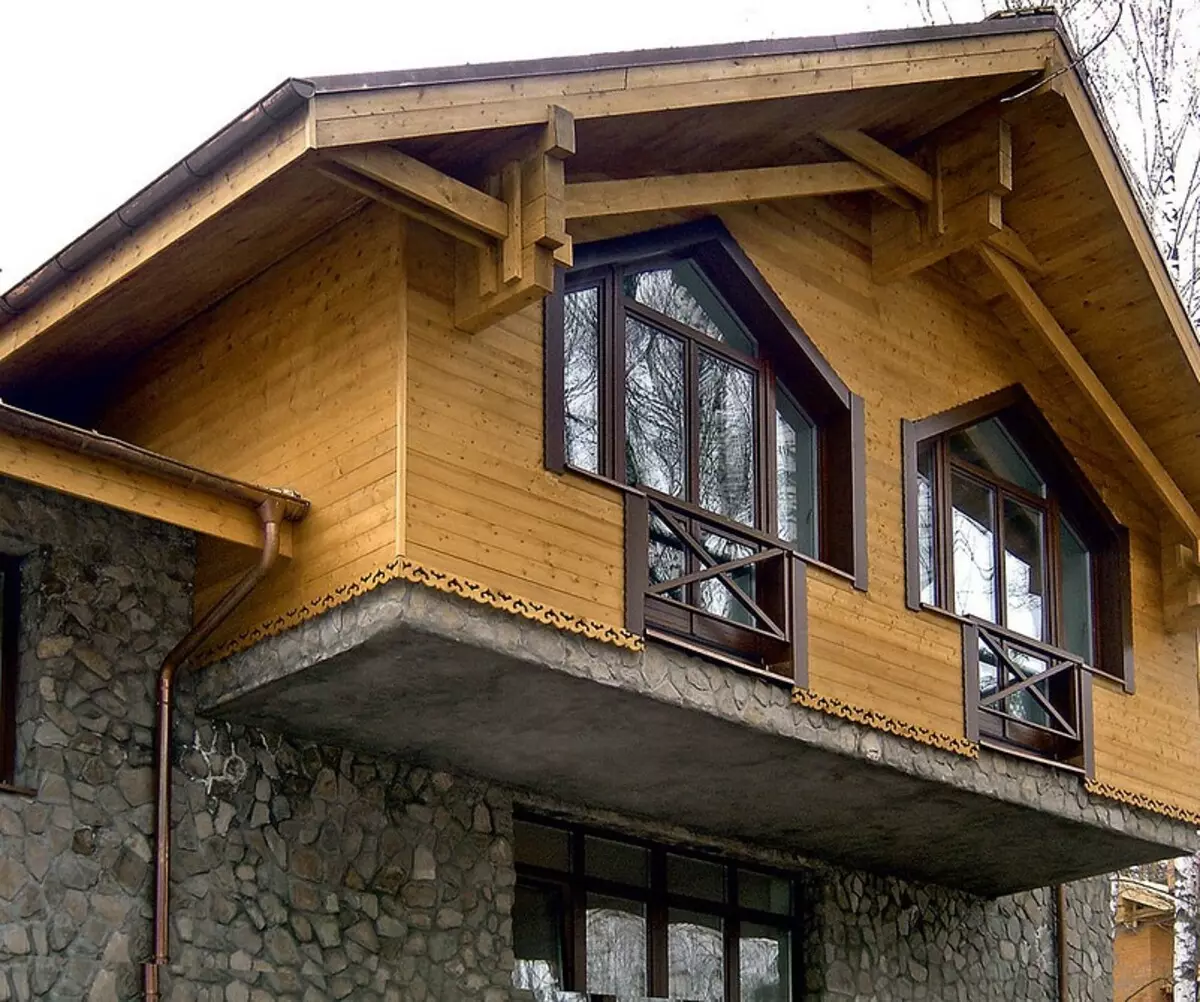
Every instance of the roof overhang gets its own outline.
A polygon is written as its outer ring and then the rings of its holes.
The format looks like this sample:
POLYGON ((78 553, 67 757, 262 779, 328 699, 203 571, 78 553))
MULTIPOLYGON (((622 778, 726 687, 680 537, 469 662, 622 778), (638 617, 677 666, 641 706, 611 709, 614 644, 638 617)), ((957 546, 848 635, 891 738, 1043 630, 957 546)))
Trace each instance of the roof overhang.
POLYGON ((282 514, 280 555, 291 557, 292 544, 291 523, 302 520, 310 504, 291 491, 263 488, 206 471, 98 433, 78 428, 0 403, 0 471, 3 475, 106 506, 184 528, 217 539, 254 548, 262 547, 262 521, 257 512, 264 503, 277 504, 282 514))
MULTIPOLYGON (((1052 75, 1049 85, 1013 104, 1016 185, 1005 203, 1005 223, 1015 228, 991 241, 1003 253, 1039 266, 1028 278, 1072 347, 1145 449, 1135 455, 1143 468, 1156 464, 1190 506, 1200 503, 1200 349, 1126 176, 1117 151, 1054 16, 1027 16, 956 26, 286 82, 0 300, 0 393, 42 410, 64 384, 95 390, 132 357, 285 255, 380 195, 379 172, 347 186, 345 162, 380 154, 437 174, 467 190, 450 227, 441 189, 423 201, 391 197, 391 203, 470 241, 473 224, 483 220, 485 244, 502 232, 504 199, 482 193, 484 176, 531 152, 559 159, 533 178, 538 185, 563 174, 577 201, 558 206, 570 235, 555 235, 547 222, 525 259, 535 264, 519 304, 539 295, 552 260, 569 261, 570 236, 582 241, 664 221, 644 212, 602 219, 568 219, 591 185, 650 178, 664 191, 676 175, 715 177, 717 185, 672 220, 711 211, 725 192, 753 182, 769 198, 795 194, 850 192, 877 190, 880 176, 853 163, 825 164, 842 150, 831 130, 869 135, 880 145, 905 153, 954 120, 1052 75), (1151 387, 1129 366, 1119 332, 1136 330, 1160 379, 1151 387), (1051 201, 1060 217, 1103 231, 1101 243, 1040 229, 1051 201), (573 119, 572 145, 552 139, 555 108, 573 119), (1120 276, 1089 287, 1088 273, 1120 276)), ((482 301, 464 322, 486 323, 496 304, 482 301)), ((520 274, 523 248, 515 247, 504 264, 520 274)), ((612 199, 616 189, 591 189, 592 201, 612 199)))

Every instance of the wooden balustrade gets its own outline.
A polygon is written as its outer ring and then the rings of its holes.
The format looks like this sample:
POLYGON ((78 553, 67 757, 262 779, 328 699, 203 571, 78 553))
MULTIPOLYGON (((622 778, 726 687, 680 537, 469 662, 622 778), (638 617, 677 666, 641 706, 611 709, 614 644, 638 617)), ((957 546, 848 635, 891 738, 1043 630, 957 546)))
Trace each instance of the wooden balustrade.
POLYGON ((1093 771, 1093 746, 1091 668, 1081 658, 1071 653, 1034 640, 985 621, 971 618, 963 624, 963 646, 967 733, 968 738, 1079 770, 1090 776, 1093 771))
POLYGON ((802 685, 806 683, 806 567, 803 559, 783 541, 671 497, 648 491, 626 495, 626 598, 628 627, 648 636, 741 667, 770 673, 802 685))

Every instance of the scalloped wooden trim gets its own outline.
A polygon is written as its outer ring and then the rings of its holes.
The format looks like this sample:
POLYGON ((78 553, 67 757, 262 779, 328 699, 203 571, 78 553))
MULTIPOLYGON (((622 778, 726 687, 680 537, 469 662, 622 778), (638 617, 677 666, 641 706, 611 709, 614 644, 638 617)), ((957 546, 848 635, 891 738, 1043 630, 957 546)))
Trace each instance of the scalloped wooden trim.
POLYGON ((1155 798, 1110 784, 1103 783, 1088 778, 1085 782, 1085 789, 1090 794, 1200 827, 1200 814, 1155 798))
POLYGON ((978 746, 975 742, 895 719, 885 714, 852 705, 834 697, 817 694, 810 689, 793 688, 792 699, 793 704, 816 710, 856 723, 972 759, 978 759, 978 746))
POLYGON ((399 556, 382 567, 328 593, 241 633, 225 643, 205 651, 199 660, 202 665, 214 663, 288 630, 392 581, 402 580, 421 585, 567 632, 634 651, 644 651, 645 642, 642 637, 621 628, 575 615, 553 607, 504 592, 460 576, 442 572, 399 556))

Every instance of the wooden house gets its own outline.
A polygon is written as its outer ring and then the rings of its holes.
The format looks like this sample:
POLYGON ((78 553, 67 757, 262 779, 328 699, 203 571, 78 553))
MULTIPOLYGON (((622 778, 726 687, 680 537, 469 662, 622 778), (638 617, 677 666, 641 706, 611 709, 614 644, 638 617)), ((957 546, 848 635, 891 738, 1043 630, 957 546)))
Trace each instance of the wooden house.
POLYGON ((1199 822, 1200 348, 1094 100, 1054 17, 1032 15, 940 28, 286 82, 0 299, 0 542, 10 562, 1 729, 7 754, 0 829, 0 998, 385 999, 671 998, 697 1000, 1111 998, 1110 870, 1194 850, 1199 822))

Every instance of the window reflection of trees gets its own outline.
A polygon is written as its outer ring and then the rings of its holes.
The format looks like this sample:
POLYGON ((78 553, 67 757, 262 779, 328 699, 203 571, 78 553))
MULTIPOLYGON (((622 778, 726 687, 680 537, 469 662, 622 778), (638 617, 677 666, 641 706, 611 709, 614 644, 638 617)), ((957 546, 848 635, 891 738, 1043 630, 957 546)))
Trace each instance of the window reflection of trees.
POLYGON ((564 297, 564 432, 568 463, 596 473, 599 469, 599 414, 600 392, 599 323, 599 288, 589 288, 572 292, 564 297))
POLYGON ((681 341, 630 318, 626 324, 626 461, 629 481, 678 497, 684 494, 686 481, 684 352, 681 341))

